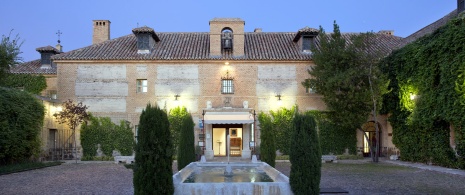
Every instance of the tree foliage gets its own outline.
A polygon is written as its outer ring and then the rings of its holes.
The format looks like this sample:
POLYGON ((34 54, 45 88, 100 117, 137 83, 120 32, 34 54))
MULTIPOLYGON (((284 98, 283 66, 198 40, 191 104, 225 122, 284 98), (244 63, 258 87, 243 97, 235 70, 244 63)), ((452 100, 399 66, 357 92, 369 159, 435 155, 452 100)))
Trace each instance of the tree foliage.
POLYGON ((309 114, 304 114, 296 113, 293 120, 293 128, 290 155, 291 168, 289 180, 293 193, 297 195, 302 194, 319 194, 320 189, 321 171, 321 153, 316 126, 316 122, 313 116, 309 114))
POLYGON ((172 143, 173 143, 174 155, 176 155, 179 147, 180 131, 182 130, 183 120, 185 116, 189 114, 187 110, 187 108, 178 106, 170 110, 169 113, 168 119, 169 119, 171 135, 172 143))
POLYGON ((306 86, 315 88, 318 93, 322 95, 327 108, 331 112, 329 116, 332 121, 350 130, 358 128, 365 122, 370 113, 373 109, 373 95, 378 101, 386 91, 386 80, 377 66, 374 66, 382 54, 373 45, 376 40, 373 33, 347 34, 341 35, 338 24, 334 23, 334 32, 330 34, 326 34, 323 28, 320 26, 319 41, 319 46, 312 48, 313 55, 312 57, 316 65, 308 72, 312 78, 301 84, 306 86), (370 78, 372 81, 374 92, 370 91, 370 78))
POLYGON ((86 119, 87 119, 88 115, 86 111, 89 108, 81 102, 80 101, 77 105, 71 100, 70 99, 62 103, 62 111, 53 115, 56 117, 58 122, 61 124, 66 124, 70 127, 69 128, 75 131, 76 127, 80 124, 86 119))
POLYGON ((261 161, 265 162, 271 166, 273 167, 275 166, 276 152, 276 148, 275 133, 273 129, 273 124, 270 116, 262 112, 258 115, 259 124, 260 128, 260 137, 261 141, 260 146, 260 157, 261 161))
POLYGON ((119 151, 123 156, 127 156, 131 155, 134 149, 134 135, 130 126, 129 122, 122 120, 119 125, 114 124, 109 117, 95 117, 89 114, 89 120, 87 123, 83 123, 81 127, 81 135, 80 137, 84 155, 86 157, 91 157, 96 156, 96 152, 98 148, 96 144, 101 144, 101 149, 104 154, 108 156, 112 156, 112 151, 115 150, 119 151))
POLYGON ((21 54, 20 48, 23 42, 17 34, 15 37, 10 36, 12 32, 11 30, 9 36, 2 35, 2 38, 0 44, 0 84, 2 84, 2 81, 6 76, 9 73, 10 67, 17 65, 22 59, 19 55, 21 54))
POLYGON ((29 93, 17 90, 4 88, 0 87, 0 165, 10 164, 28 160, 33 155, 38 156, 40 149, 40 139, 39 135, 41 131, 45 115, 44 106, 34 97, 29 93))
POLYGON ((281 108, 277 111, 270 111, 270 113, 272 117, 272 127, 274 131, 275 135, 276 149, 279 150, 284 154, 289 154, 290 150, 291 135, 292 129, 292 123, 293 119, 296 109, 295 105, 294 107, 290 108, 292 109, 281 108))
POLYGON ((382 69, 391 81, 389 86, 391 93, 385 95, 382 112, 391 114, 389 120, 393 127, 393 143, 400 149, 403 160, 419 162, 429 162, 444 166, 465 168, 465 128, 464 124, 465 118, 465 93, 464 89, 465 63, 465 23, 463 18, 455 18, 431 34, 417 40, 394 52, 382 61, 382 69), (450 128, 454 129, 457 157, 450 145, 450 128))
POLYGON ((180 131, 179 146, 177 154, 177 160, 178 170, 182 169, 190 163, 195 161, 196 160, 195 151, 195 144, 194 127, 195 125, 191 115, 187 114, 188 115, 183 115, 182 120, 182 125, 180 131))
POLYGON ((62 111, 54 114, 54 117, 56 117, 58 123, 61 124, 67 124, 72 131, 74 136, 74 147, 76 163, 77 163, 77 158, 76 137, 76 129, 84 120, 88 118, 88 115, 86 111, 89 108, 81 102, 75 105, 73 101, 69 99, 69 100, 62 103, 62 111))
POLYGON ((174 189, 172 177, 172 154, 173 152, 171 139, 166 139, 171 137, 168 116, 163 110, 158 107, 148 104, 145 110, 143 110, 140 118, 138 134, 138 141, 136 145, 135 158, 136 163, 134 167, 134 175, 133 179, 134 191, 135 194, 174 194, 174 189))
MULTIPOLYGON (((381 99, 383 94, 387 93, 387 86, 389 82, 381 71, 378 65, 379 59, 385 55, 377 44, 376 34, 371 33, 347 34, 341 35, 339 27, 334 21, 334 32, 330 34, 326 34, 323 28, 320 27, 319 40, 319 46, 313 46, 312 50, 313 54, 313 59, 316 65, 309 72, 311 78, 302 83, 305 86, 315 88, 317 92, 323 95, 323 100, 326 104, 329 111, 329 120, 339 128, 333 130, 350 131, 361 130, 361 127, 366 121, 371 112, 376 122, 376 115, 381 103, 381 99)), ((377 155, 372 155, 374 163, 378 161, 377 155)), ((377 142, 376 148, 370 151, 376 151, 379 146, 379 142, 377 142)), ((350 135, 356 136, 356 133, 350 135)), ((379 128, 375 131, 379 132, 379 128)))

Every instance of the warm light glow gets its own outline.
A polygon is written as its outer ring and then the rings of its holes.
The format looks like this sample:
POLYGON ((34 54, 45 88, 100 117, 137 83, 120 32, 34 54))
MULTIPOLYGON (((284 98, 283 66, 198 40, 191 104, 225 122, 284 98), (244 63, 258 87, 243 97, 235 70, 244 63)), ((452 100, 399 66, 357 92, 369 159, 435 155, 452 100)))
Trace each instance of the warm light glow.
POLYGON ((62 106, 57 106, 56 108, 56 112, 62 112, 62 106))
POLYGON ((225 65, 228 66, 229 64, 229 62, 225 62, 225 65))
POLYGON ((413 100, 416 98, 416 95, 412 93, 410 93, 410 99, 413 100))

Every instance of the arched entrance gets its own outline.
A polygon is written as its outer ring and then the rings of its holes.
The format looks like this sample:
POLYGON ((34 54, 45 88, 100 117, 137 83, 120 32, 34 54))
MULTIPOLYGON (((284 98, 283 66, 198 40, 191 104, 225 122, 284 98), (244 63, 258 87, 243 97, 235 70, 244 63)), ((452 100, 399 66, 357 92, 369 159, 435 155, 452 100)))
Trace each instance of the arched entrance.
POLYGON ((379 135, 380 133, 379 140, 378 140, 377 141, 376 134, 376 129, 375 122, 373 121, 369 121, 362 126, 362 130, 364 131, 363 139, 363 156, 365 157, 369 157, 371 156, 371 152, 370 145, 375 151, 376 145, 376 143, 379 141, 379 143, 378 154, 382 154, 380 153, 382 146, 382 136, 381 138, 382 132, 381 126, 378 122, 379 135))

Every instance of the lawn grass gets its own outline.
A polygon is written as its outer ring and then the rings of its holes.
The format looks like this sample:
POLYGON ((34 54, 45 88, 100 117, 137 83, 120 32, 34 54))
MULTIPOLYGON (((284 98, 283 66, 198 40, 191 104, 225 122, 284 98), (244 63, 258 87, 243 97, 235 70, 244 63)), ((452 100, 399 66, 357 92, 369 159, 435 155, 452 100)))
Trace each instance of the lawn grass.
POLYGON ((61 162, 24 162, 26 163, 21 163, 9 165, 0 166, 0 175, 8 174, 13 173, 25 171, 42 168, 53 166, 60 165, 63 163, 61 162))

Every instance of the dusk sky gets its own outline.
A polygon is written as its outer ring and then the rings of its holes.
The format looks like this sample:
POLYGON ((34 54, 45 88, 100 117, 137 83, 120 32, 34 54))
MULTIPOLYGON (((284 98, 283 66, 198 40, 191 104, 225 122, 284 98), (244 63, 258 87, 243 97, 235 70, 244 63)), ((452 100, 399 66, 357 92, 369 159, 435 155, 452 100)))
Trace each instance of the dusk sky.
POLYGON ((331 32, 334 19, 339 24, 342 32, 361 32, 387 30, 393 30, 396 36, 405 37, 425 26, 437 20, 454 10, 457 5, 457 0, 335 0, 331 1, 317 0, 306 0, 298 1, 294 0, 280 1, 269 0, 265 1, 243 0, 218 1, 210 0, 161 0, 157 1, 141 0, 130 1, 116 0, 89 0, 69 1, 47 0, 43 1, 31 0, 10 0, 2 2, 0 18, 0 35, 8 35, 13 28, 12 35, 18 34, 24 42, 21 48, 23 60, 29 61, 41 58, 36 48, 50 45, 54 47, 57 43, 56 31, 61 30, 61 43, 65 52, 91 45, 92 39, 92 20, 101 19, 107 19, 111 21, 111 39, 130 34, 132 29, 138 26, 147 26, 153 28, 157 32, 209 32, 209 20, 218 17, 236 17, 245 20, 245 32, 252 32, 256 28, 262 28, 264 32, 294 32, 306 26, 317 28, 321 25, 327 32, 331 32))

